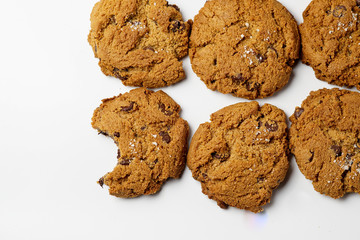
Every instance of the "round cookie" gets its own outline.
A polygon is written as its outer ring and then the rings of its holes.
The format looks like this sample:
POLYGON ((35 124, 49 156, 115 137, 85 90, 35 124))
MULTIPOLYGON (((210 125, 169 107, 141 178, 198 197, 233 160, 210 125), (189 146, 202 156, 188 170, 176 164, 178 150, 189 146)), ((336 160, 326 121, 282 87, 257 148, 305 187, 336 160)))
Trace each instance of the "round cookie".
POLYGON ((322 89, 311 93, 302 103, 301 108, 297 107, 294 113, 290 118, 292 124, 290 130, 290 148, 295 157, 300 170, 307 179, 311 180, 316 191, 334 198, 342 197, 346 192, 355 192, 360 193, 360 93, 336 89, 322 89))
POLYGON ((118 151, 117 156, 118 162, 114 169, 99 180, 99 184, 109 186, 109 193, 118 197, 128 198, 143 195, 153 194, 160 190, 163 183, 169 178, 179 178, 185 166, 189 127, 187 122, 179 117, 180 106, 166 94, 162 91, 153 92, 143 88, 139 88, 119 96, 103 100, 103 103, 94 112, 92 119, 92 126, 100 133, 111 137, 118 147, 118 151))
POLYGON ((220 207, 224 208, 231 206, 252 211, 256 213, 262 211, 262 206, 269 202, 273 191, 285 178, 289 166, 288 153, 287 126, 285 112, 267 103, 261 107, 255 102, 249 103, 240 103, 226 107, 212 114, 211 121, 201 124, 192 138, 187 159, 187 164, 196 180, 200 181, 203 193, 217 202, 220 207))
POLYGON ((292 15, 278 2, 274 0, 214 0, 206 2, 204 6, 195 17, 190 38, 190 47, 189 54, 193 70, 211 90, 217 90, 222 93, 230 93, 236 96, 249 99, 262 98, 270 96, 286 85, 290 77, 295 60, 299 58, 300 41, 297 24, 292 15))
POLYGON ((153 88, 167 86, 175 83, 185 78, 185 74, 180 59, 187 55, 188 51, 188 39, 191 22, 184 22, 178 7, 175 5, 169 5, 166 0, 102 0, 95 4, 91 14, 91 29, 88 37, 88 41, 92 47, 95 55, 99 60, 99 65, 104 74, 119 78, 126 86, 141 86, 153 88))
POLYGON ((360 24, 359 26, 360 1, 354 0, 313 0, 306 9, 303 14, 304 21, 300 26, 302 49, 302 62, 312 67, 317 78, 332 84, 350 87, 356 86, 360 90, 360 24))

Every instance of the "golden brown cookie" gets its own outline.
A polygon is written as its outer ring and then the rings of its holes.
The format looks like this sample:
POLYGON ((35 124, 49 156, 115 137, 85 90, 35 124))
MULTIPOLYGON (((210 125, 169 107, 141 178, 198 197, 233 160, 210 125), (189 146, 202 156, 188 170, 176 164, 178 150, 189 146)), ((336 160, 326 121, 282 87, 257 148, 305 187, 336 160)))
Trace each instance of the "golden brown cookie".
POLYGON ((295 157, 300 170, 304 174, 307 179, 311 180, 316 191, 334 198, 342 197, 346 192, 355 192, 360 193, 360 93, 336 89, 323 89, 312 92, 302 103, 301 108, 297 107, 294 113, 290 118, 292 124, 290 130, 290 148, 295 157))
POLYGON ((185 74, 180 59, 187 55, 188 49, 188 37, 190 29, 190 23, 183 21, 179 8, 175 5, 169 5, 166 0, 102 0, 95 4, 91 14, 91 29, 88 36, 88 40, 94 51, 95 57, 99 58, 99 65, 104 74, 119 78, 124 84, 129 86, 160 87, 171 85, 185 78, 185 74))
POLYGON ((193 70, 209 88, 226 94, 230 93, 236 96, 249 99, 262 98, 270 96, 287 84, 295 61, 299 56, 299 50, 300 42, 297 24, 292 15, 278 2, 274 0, 213 0, 206 2, 204 6, 195 17, 190 38, 190 48, 189 53, 193 70))
POLYGON ((180 177, 185 165, 189 127, 186 121, 179 117, 180 106, 166 94, 162 91, 153 92, 143 88, 139 88, 119 96, 103 100, 103 103, 95 111, 92 120, 92 126, 101 133, 111 137, 118 147, 118 162, 114 169, 99 180, 99 184, 109 186, 109 193, 118 197, 136 197, 145 194, 153 194, 160 190, 163 183, 169 178, 176 178, 180 177))
POLYGON ((312 67, 315 72, 317 78, 332 84, 351 87, 355 86, 360 90, 360 24, 359 26, 360 1, 352 0, 313 0, 306 9, 303 14, 304 22, 300 25, 300 29, 302 41, 302 62, 312 67))
POLYGON ((285 112, 269 104, 260 107, 256 101, 249 103, 240 103, 226 107, 212 114, 211 121, 200 125, 192 139, 187 159, 187 163, 195 179, 201 182, 202 190, 209 198, 217 201, 218 205, 223 208, 231 206, 256 212, 262 211, 262 206, 269 202, 273 191, 284 179, 289 165, 288 154, 287 126, 285 112))

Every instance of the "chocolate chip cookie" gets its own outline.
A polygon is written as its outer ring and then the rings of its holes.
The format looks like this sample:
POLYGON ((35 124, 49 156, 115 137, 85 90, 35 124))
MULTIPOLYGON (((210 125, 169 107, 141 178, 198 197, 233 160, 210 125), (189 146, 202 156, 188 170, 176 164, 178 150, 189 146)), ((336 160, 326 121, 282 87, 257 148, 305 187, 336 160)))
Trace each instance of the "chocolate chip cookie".
POLYGON ((337 89, 322 89, 311 93, 302 103, 301 108, 297 107, 294 113, 290 118, 292 124, 290 130, 290 146, 300 170, 304 174, 307 179, 311 180, 316 191, 334 198, 339 198, 348 192, 355 192, 360 193, 360 93, 343 90, 337 89))
POLYGON ((190 38, 190 48, 189 53, 193 70, 211 90, 217 90, 222 93, 230 93, 236 96, 249 99, 262 98, 270 96, 287 84, 290 77, 295 60, 299 57, 300 42, 297 24, 293 17, 284 6, 274 0, 214 0, 206 2, 204 6, 195 17, 190 38))
POLYGON ((300 29, 302 41, 302 62, 312 67, 315 72, 317 78, 332 84, 350 87, 356 86, 360 90, 360 27, 359 23, 360 5, 360 1, 354 0, 313 0, 306 9, 303 14, 304 22, 300 25, 300 29))
POLYGON ((223 208, 231 206, 252 211, 256 213, 262 211, 262 206, 269 202, 273 191, 284 179, 289 165, 288 154, 287 126, 285 113, 276 107, 266 103, 261 108, 256 101, 248 103, 240 103, 226 107, 212 114, 211 121, 201 124, 193 136, 188 154, 187 163, 195 179, 201 182, 202 190, 209 198, 217 201, 218 205, 223 208))
POLYGON ((143 88, 139 88, 119 96, 103 100, 102 104, 95 111, 92 120, 92 126, 101 134, 111 137, 118 147, 117 157, 118 161, 113 171, 108 173, 97 182, 102 186, 104 184, 109 186, 109 193, 114 196, 128 198, 142 195, 153 194, 159 191, 163 183, 169 178, 178 178, 183 171, 185 165, 189 127, 186 121, 179 117, 180 106, 166 94, 162 91, 153 92, 143 88))
POLYGON ((166 0, 102 0, 95 4, 91 14, 91 29, 87 39, 94 51, 95 57, 99 58, 99 65, 104 74, 118 78, 127 86, 161 87, 173 84, 185 78, 185 74, 180 59, 187 55, 188 51, 188 39, 191 22, 183 22, 181 14, 177 6, 168 4, 166 0))

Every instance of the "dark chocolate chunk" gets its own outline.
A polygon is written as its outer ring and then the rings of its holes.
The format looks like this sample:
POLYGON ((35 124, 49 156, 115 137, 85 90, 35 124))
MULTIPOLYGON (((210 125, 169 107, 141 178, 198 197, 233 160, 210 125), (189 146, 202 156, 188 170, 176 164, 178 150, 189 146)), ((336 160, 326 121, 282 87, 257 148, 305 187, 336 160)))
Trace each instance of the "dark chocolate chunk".
POLYGON ((231 156, 230 155, 229 153, 222 153, 215 152, 211 153, 211 156, 216 159, 218 159, 222 161, 226 160, 227 159, 231 156))
POLYGON ((181 21, 176 20, 169 25, 171 26, 169 26, 171 31, 176 32, 185 28, 185 24, 180 22, 181 21))
POLYGON ((123 106, 121 107, 121 111, 123 111, 128 112, 132 110, 134 105, 134 102, 130 102, 129 106, 123 106))
POLYGON ((100 132, 99 130, 98 134, 101 134, 107 136, 109 135, 105 132, 101 131, 100 132))
POLYGON ((98 184, 103 188, 104 182, 104 177, 102 177, 98 180, 98 184))
POLYGON ((118 160, 121 156, 121 153, 120 149, 118 149, 117 154, 117 158, 118 160))
POLYGON ((161 111, 162 112, 166 115, 169 116, 173 114, 173 112, 169 110, 167 110, 165 109, 165 105, 163 103, 159 103, 159 108, 161 111))
POLYGON ((115 132, 113 135, 116 137, 120 137, 120 133, 119 132, 115 132))
POLYGON ((231 76, 231 78, 233 82, 234 83, 238 85, 244 81, 245 79, 243 77, 242 73, 239 73, 234 76, 231 76))
POLYGON ((159 134, 162 138, 163 141, 167 143, 169 143, 171 140, 171 138, 167 132, 161 131, 160 130, 159 134))
POLYGON ((296 108, 295 113, 294 111, 294 116, 297 120, 299 118, 304 111, 304 109, 302 108, 296 108))
POLYGON ((177 5, 173 4, 168 4, 169 7, 173 7, 174 8, 178 11, 180 11, 180 9, 177 5))
POLYGON ((275 122, 270 124, 267 122, 266 121, 265 126, 268 131, 273 132, 277 131, 278 129, 278 125, 276 121, 274 121, 275 122))
POLYGON ((246 84, 246 89, 249 91, 254 92, 252 91, 256 91, 260 88, 260 84, 255 82, 256 83, 250 82, 248 81, 246 84))
POLYGON ((309 162, 312 162, 314 157, 314 152, 311 152, 311 157, 309 158, 309 162))
POLYGON ((342 151, 341 146, 336 145, 332 145, 334 146, 331 146, 331 148, 334 152, 337 158, 338 157, 342 155, 342 151))
POLYGON ((259 63, 261 63, 265 61, 266 60, 266 56, 265 58, 264 56, 260 54, 256 54, 256 57, 259 63))
POLYGON ((131 160, 129 159, 124 159, 118 163, 121 165, 129 165, 131 162, 131 160))
POLYGON ((333 11, 333 16, 339 18, 343 17, 345 15, 346 11, 347 10, 345 6, 341 5, 337 6, 336 6, 333 11))

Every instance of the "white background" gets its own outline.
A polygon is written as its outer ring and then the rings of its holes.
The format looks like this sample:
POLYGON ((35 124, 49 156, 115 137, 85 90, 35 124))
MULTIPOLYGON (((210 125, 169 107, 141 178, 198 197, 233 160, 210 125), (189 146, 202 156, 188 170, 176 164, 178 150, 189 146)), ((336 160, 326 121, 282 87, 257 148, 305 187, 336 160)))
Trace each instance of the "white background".
MULTIPOLYGON (((103 75, 86 40, 90 25, 89 15, 96 0, 83 1, 16 0, 8 1, 2 0, 0 4, 0 182, 0 239, 210 239, 226 239, 282 238, 301 239, 320 237, 328 239, 350 238, 359 240, 358 221, 360 210, 360 195, 350 194, 343 198, 336 200, 322 195, 314 191, 311 183, 299 171, 293 157, 286 181, 275 191, 270 204, 266 205, 264 213, 257 214, 233 208, 223 210, 201 193, 200 184, 191 177, 190 171, 186 168, 180 180, 169 180, 158 194, 131 199, 119 199, 110 195, 95 182, 105 173, 112 170, 116 163, 116 147, 112 140, 98 134, 90 125, 93 110, 101 104, 101 100, 133 89, 124 86, 120 80, 103 75)), ((211 113, 225 106, 246 100, 208 90, 191 69, 189 58, 185 57, 184 64, 187 78, 178 84, 162 89, 182 106, 181 116, 189 122, 192 135, 200 123, 208 121, 211 113)), ((272 97, 258 101, 262 104, 270 103, 284 110, 289 117, 311 90, 335 87, 316 79, 311 68, 298 62, 288 85, 272 97)), ((185 20, 193 18, 206 0, 169 0, 181 8, 185 20)), ((298 23, 302 22, 302 12, 311 0, 280 0, 294 16, 298 23)))

